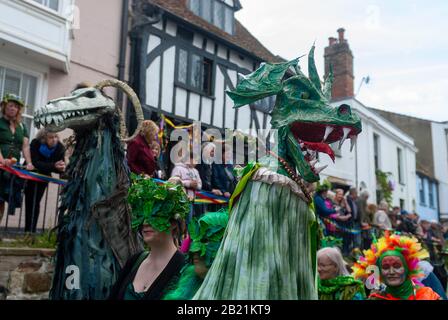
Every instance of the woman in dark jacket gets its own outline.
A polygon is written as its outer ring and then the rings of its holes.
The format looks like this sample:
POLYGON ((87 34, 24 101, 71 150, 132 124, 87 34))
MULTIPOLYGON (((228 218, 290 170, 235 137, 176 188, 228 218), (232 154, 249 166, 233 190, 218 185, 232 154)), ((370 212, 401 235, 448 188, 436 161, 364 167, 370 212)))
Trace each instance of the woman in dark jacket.
MULTIPOLYGON (((205 143, 202 149, 202 158, 201 164, 196 167, 198 171, 202 182, 202 190, 209 192, 217 196, 223 196, 222 192, 218 188, 215 183, 216 179, 215 175, 216 173, 216 167, 218 166, 215 162, 215 156, 216 146, 213 142, 205 143)), ((219 210, 219 206, 213 204, 201 205, 195 205, 195 212, 197 216, 202 216, 203 213, 208 212, 213 212, 219 210)))
POLYGON ((223 196, 227 198, 230 198, 235 189, 237 184, 237 180, 233 173, 234 168, 233 163, 233 149, 229 146, 225 145, 224 148, 223 159, 223 163, 215 166, 213 169, 213 176, 212 182, 216 189, 220 190, 223 196))
MULTIPOLYGON (((66 165, 64 159, 65 153, 65 149, 56 133, 52 133, 42 128, 38 133, 35 139, 31 142, 30 147, 31 156, 33 164, 38 173, 49 176, 53 173, 64 173, 66 165)), ((27 181, 25 192, 26 215, 25 220, 25 232, 30 232, 35 233, 40 211, 40 202, 49 183, 31 181, 27 181)))

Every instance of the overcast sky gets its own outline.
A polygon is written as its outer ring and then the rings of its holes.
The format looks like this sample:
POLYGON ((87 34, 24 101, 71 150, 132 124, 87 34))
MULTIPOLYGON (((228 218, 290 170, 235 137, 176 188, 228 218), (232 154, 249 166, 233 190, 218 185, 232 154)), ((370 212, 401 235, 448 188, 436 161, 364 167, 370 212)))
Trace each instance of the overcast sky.
MULTIPOLYGON (((370 76, 370 84, 362 86, 357 98, 367 106, 438 121, 448 121, 448 1, 443 0, 246 0, 241 0, 243 8, 236 16, 270 51, 287 59, 291 59, 308 52, 314 41, 316 41, 316 59, 321 76, 323 76, 323 52, 330 36, 337 37, 337 29, 343 26, 346 30, 346 36, 354 56, 355 80, 355 95, 363 77, 370 76)), ((302 66, 306 68, 306 61, 302 60, 302 66)))

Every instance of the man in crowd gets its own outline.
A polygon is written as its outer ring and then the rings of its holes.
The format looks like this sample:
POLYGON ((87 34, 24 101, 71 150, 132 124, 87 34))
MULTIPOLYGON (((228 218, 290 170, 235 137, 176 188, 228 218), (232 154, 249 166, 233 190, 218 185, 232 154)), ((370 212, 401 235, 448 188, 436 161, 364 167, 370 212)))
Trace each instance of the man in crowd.
POLYGON ((362 249, 367 249, 370 247, 371 239, 370 232, 369 228, 372 222, 371 217, 368 212, 367 208, 368 204, 367 201, 369 197, 369 194, 367 190, 361 192, 359 197, 356 201, 359 216, 358 220, 360 221, 361 229, 363 230, 361 234, 361 238, 362 242, 361 245, 362 249))

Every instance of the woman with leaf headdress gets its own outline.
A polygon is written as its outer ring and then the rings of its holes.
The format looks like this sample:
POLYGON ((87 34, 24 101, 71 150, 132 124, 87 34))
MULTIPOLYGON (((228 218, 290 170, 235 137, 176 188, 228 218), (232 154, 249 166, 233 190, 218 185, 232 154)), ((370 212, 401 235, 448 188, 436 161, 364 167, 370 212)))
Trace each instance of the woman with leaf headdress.
POLYGON ((109 299, 118 300, 160 300, 177 281, 181 270, 185 263, 184 255, 178 250, 177 241, 182 223, 190 209, 190 204, 187 196, 181 186, 170 183, 159 185, 152 180, 133 174, 131 186, 128 195, 128 201, 132 210, 132 228, 139 231, 146 245, 150 248, 150 252, 146 251, 137 254, 130 258, 121 272, 109 299))

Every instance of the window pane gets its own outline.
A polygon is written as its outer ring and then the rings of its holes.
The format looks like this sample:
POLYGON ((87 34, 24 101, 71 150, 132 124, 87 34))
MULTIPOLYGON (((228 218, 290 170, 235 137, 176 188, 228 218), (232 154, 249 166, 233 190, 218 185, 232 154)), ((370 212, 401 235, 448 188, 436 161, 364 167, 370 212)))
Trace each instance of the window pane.
POLYGON ((4 86, 4 93, 7 94, 9 93, 12 94, 20 95, 20 90, 21 74, 18 72, 8 69, 6 69, 5 81, 4 86))
POLYGON ((428 192, 429 196, 429 203, 430 207, 434 207, 434 198, 433 187, 433 183, 431 182, 429 182, 429 188, 428 192))
POLYGON ((59 0, 49 0, 49 4, 48 6, 52 9, 56 11, 60 10, 59 9, 59 0))
POLYGON ((36 88, 37 83, 37 79, 34 77, 27 75, 23 75, 23 80, 22 85, 21 96, 25 103, 26 107, 24 114, 28 115, 33 116, 35 104, 36 88))
POLYGON ((190 82, 191 86, 195 87, 196 88, 201 89, 201 78, 202 80, 201 71, 202 59, 199 55, 192 54, 191 59, 191 73, 190 82))
POLYGON ((224 29, 224 6, 221 2, 217 1, 215 1, 214 4, 214 17, 213 24, 222 29, 224 29))
POLYGON ((424 182, 422 178, 420 176, 418 179, 419 183, 419 187, 420 201, 421 204, 425 204, 425 199, 424 186, 424 182))
POLYGON ((379 170, 380 169, 379 158, 379 154, 380 150, 379 141, 380 137, 378 135, 374 134, 374 154, 375 170, 379 170))
POLYGON ((213 94, 212 93, 212 85, 211 87, 212 81, 212 61, 208 59, 204 59, 203 66, 203 83, 202 88, 203 92, 209 95, 213 94))
POLYGON ((190 0, 190 10, 197 15, 200 15, 200 0, 190 0))
POLYGON ((212 0, 201 0, 201 17, 207 21, 210 22, 212 22, 211 16, 212 18, 211 9, 211 4, 212 0))
POLYGON ((399 182, 399 183, 403 184, 404 182, 403 178, 403 174, 402 170, 403 168, 402 157, 402 151, 399 147, 397 150, 398 172, 399 182))
POLYGON ((57 11, 59 11, 59 0, 34 0, 34 1, 51 9, 57 11))
POLYGON ((188 52, 184 50, 180 49, 179 52, 178 71, 178 81, 184 84, 188 83, 187 82, 188 59, 188 52))
POLYGON ((233 34, 234 16, 234 13, 232 9, 226 7, 225 10, 225 31, 230 34, 233 34))

